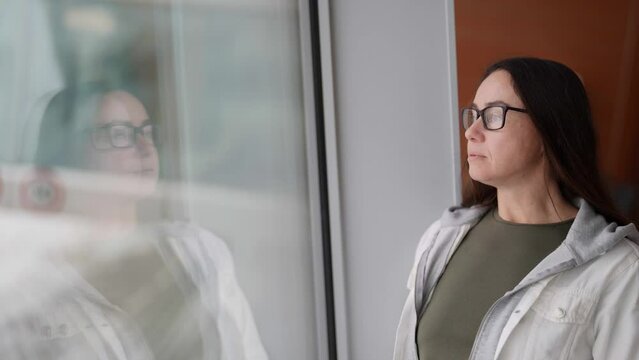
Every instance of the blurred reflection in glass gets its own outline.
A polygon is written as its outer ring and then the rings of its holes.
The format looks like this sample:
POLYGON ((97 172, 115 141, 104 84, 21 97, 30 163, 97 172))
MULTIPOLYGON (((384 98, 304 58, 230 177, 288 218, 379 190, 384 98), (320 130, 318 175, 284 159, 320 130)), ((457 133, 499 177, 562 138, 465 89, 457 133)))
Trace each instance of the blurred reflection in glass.
POLYGON ((2 311, 0 359, 266 359, 267 355, 259 337, 250 308, 236 279, 232 257, 225 243, 209 231, 191 223, 171 222, 141 224, 137 218, 137 203, 155 191, 158 179, 157 129, 140 100, 128 91, 110 89, 99 83, 88 83, 65 89, 54 96, 44 112, 36 163, 60 169, 79 169, 77 177, 105 185, 83 192, 85 209, 78 209, 81 214, 20 214, 5 212, 0 218, 0 235, 3 239, 1 251, 11 249, 14 259, 5 263, 0 292, 4 299, 10 299, 2 311), (20 246, 13 248, 20 239, 20 246))
POLYGON ((303 31, 309 13, 304 4, 293 0, 259 1, 163 0, 0 0, 0 175, 3 181, 0 202, 0 316, 7 337, 0 337, 0 358, 101 358, 159 357, 168 359, 211 358, 237 359, 266 357, 262 344, 272 359, 319 359, 327 350, 327 328, 317 179, 307 175, 316 171, 314 121, 305 116, 312 107, 303 85, 311 83, 309 61, 301 61, 309 38, 303 31), (174 223, 174 219, 189 219, 189 223, 174 223), (107 330, 101 331, 104 316, 107 330))
POLYGON ((136 222, 136 202, 154 193, 157 184, 159 168, 158 152, 155 144, 156 124, 151 121, 144 106, 136 97, 125 91, 108 91, 106 86, 98 83, 91 83, 64 90, 54 96, 44 114, 40 131, 40 141, 35 161, 37 165, 45 167, 53 166, 88 171, 106 183, 111 192, 104 192, 105 188, 96 188, 86 196, 91 196, 91 201, 82 212, 98 216, 103 213, 106 220, 118 219, 119 222, 136 222))

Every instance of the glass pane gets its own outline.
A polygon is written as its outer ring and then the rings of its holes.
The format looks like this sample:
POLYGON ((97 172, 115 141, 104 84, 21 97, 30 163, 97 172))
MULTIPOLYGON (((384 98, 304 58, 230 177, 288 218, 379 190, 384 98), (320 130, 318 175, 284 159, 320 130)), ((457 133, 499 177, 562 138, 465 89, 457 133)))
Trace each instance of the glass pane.
POLYGON ((8 335, 0 343, 0 358, 5 359, 317 359, 318 320, 314 281, 303 103, 298 1, 42 0, 0 0, 0 218, 0 291, 4 295, 0 312, 0 333, 8 335))

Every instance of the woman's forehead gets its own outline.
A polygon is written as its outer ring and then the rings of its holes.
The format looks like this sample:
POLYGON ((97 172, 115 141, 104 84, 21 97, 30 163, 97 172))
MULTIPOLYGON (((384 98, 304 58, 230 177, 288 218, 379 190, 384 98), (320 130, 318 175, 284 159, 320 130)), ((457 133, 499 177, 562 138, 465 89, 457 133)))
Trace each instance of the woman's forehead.
POLYGON ((502 102, 511 106, 523 108, 524 104, 516 93, 512 82, 512 78, 509 73, 503 70, 497 70, 489 75, 480 85, 475 95, 473 102, 480 109, 485 107, 489 103, 502 102))
POLYGON ((148 114, 142 103, 135 96, 123 91, 116 91, 107 93, 103 96, 100 102, 97 122, 100 124, 107 124, 115 121, 122 122, 130 122, 134 125, 138 125, 148 119, 148 114))

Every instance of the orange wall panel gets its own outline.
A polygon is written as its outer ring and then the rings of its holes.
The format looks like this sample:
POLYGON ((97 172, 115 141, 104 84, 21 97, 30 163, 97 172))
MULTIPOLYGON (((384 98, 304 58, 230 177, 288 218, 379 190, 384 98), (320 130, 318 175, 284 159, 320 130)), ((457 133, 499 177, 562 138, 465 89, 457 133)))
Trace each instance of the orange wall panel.
MULTIPOLYGON (((639 153, 636 149, 639 132, 639 51, 637 35, 639 31, 639 0, 583 1, 574 0, 556 1, 488 0, 484 1, 464 0, 455 0, 456 37, 459 105, 463 106, 471 102, 484 69, 494 61, 511 56, 532 56, 552 59, 566 64, 581 76, 590 97, 597 134, 600 166, 604 179, 613 183, 639 184, 639 153)), ((466 144, 462 128, 461 135, 463 177, 467 178, 465 162, 466 144)))

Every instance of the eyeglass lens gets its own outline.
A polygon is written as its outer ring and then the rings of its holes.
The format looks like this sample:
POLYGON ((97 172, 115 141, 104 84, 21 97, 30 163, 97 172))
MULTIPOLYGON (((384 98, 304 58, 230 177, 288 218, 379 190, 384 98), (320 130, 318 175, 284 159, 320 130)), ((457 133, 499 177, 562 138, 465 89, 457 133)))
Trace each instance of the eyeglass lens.
MULTIPOLYGON (((504 108, 496 106, 486 108, 483 112, 484 122, 487 128, 493 130, 501 128, 503 126, 504 116, 504 108)), ((467 129, 476 121, 477 121, 480 115, 478 110, 474 109, 467 108, 462 111, 462 119, 464 128, 467 129)))
POLYGON ((154 144, 154 130, 151 124, 144 125, 142 128, 136 128, 132 126, 123 124, 121 125, 113 125, 106 127, 97 129, 93 132, 92 141, 97 150, 103 150, 111 148, 123 148, 135 146, 137 139, 136 139, 138 131, 143 136, 145 140, 151 144, 154 144))

